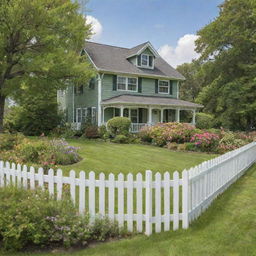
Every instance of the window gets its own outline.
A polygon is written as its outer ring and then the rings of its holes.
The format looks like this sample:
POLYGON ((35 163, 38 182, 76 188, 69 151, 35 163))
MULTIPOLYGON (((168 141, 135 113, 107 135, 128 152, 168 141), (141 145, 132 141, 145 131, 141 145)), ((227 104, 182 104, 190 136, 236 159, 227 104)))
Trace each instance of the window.
POLYGON ((83 122, 86 123, 87 122, 88 114, 88 109, 87 108, 83 108, 83 114, 82 119, 83 117, 83 122))
POLYGON ((95 124, 96 122, 96 107, 92 107, 91 115, 92 119, 92 124, 95 124))
POLYGON ((128 90, 131 91, 137 91, 137 79, 135 78, 128 78, 128 90))
POLYGON ((153 56, 146 54, 141 54, 141 60, 139 64, 138 62, 138 65, 144 67, 153 68, 153 56))
POLYGON ((143 54, 141 56, 141 62, 142 66, 148 66, 149 64, 149 59, 148 61, 149 58, 148 57, 150 56, 143 54))
POLYGON ((79 85, 81 86, 74 86, 74 90, 75 94, 83 94, 83 85, 79 85))
POLYGON ((138 85, 137 78, 125 77, 120 77, 120 75, 117 79, 117 90, 128 91, 137 91, 138 85))
POLYGON ((160 79, 158 86, 158 92, 161 94, 169 94, 169 81, 161 80, 160 79))
POLYGON ((76 111, 76 121, 77 123, 81 123, 82 121, 82 109, 81 108, 77 108, 76 111))

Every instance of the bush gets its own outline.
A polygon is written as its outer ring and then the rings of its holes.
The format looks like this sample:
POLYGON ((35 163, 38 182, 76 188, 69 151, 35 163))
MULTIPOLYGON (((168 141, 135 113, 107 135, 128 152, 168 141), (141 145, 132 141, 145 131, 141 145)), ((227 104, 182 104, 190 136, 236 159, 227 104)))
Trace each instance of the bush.
POLYGON ((129 134, 129 130, 131 125, 131 120, 129 118, 123 117, 115 117, 111 119, 107 122, 107 128, 110 132, 110 133, 114 138, 117 135, 125 135, 129 134))
POLYGON ((182 143, 189 142, 192 136, 200 131, 193 126, 189 124, 185 123, 160 123, 162 124, 153 125, 155 126, 145 128, 140 131, 139 136, 142 140, 143 141, 151 141, 153 145, 154 144, 158 146, 163 146, 170 142, 182 143))
POLYGON ((195 134, 193 137, 192 135, 191 142, 195 143, 193 144, 202 151, 210 152, 211 151, 216 151, 216 149, 218 145, 219 141, 219 137, 217 134, 206 132, 199 134, 195 134))
POLYGON ((178 146, 178 144, 174 142, 173 143, 169 142, 168 144, 167 142, 167 148, 171 150, 177 150, 178 146))
POLYGON ((117 135, 112 141, 112 142, 117 143, 124 144, 129 142, 129 138, 127 136, 123 135, 117 135))
POLYGON ((4 123, 4 127, 10 132, 21 132, 26 135, 31 136, 38 136, 42 134, 48 135, 54 129, 60 124, 63 118, 63 114, 58 113, 58 107, 57 103, 53 102, 48 103, 48 102, 41 104, 38 102, 32 102, 27 106, 22 107, 18 106, 12 107, 8 114, 5 118, 4 123))
POLYGON ((96 126, 89 126, 85 128, 84 135, 86 138, 92 139, 99 138, 100 136, 98 131, 98 127, 96 126))
POLYGON ((87 244, 91 241, 101 241, 111 237, 116 237, 121 235, 120 231, 116 223, 114 223, 107 219, 96 220, 94 225, 89 223, 88 215, 83 216, 79 216, 76 209, 70 200, 66 198, 63 200, 57 201, 50 197, 48 192, 44 192, 40 190, 31 191, 10 187, 8 188, 0 188, 0 240, 2 248, 6 250, 19 250, 24 249, 29 246, 37 246, 49 248, 49 246, 61 246, 68 247, 76 245, 83 246, 87 244))
MULTIPOLYGON (((81 160, 81 158, 78 153, 78 148, 71 146, 63 139, 57 139, 49 140, 45 138, 42 138, 36 141, 27 139, 19 135, 16 138, 15 135, 7 135, 7 137, 14 136, 17 140, 16 144, 12 148, 12 150, 6 151, 1 151, 1 159, 5 161, 10 161, 22 164, 33 163, 42 165, 44 169, 48 169, 56 165, 67 165, 75 163, 81 160)), ((5 136, 2 137, 5 138, 5 136)))
POLYGON ((0 151, 3 150, 11 150, 17 145, 24 139, 24 136, 22 134, 18 133, 19 134, 0 134, 0 151))
POLYGON ((99 136, 102 138, 105 138, 106 134, 108 134, 108 133, 107 129, 105 125, 101 125, 98 129, 99 136))
POLYGON ((208 129, 212 128, 213 124, 214 118, 212 115, 204 113, 197 113, 196 116, 196 127, 200 129, 208 129))

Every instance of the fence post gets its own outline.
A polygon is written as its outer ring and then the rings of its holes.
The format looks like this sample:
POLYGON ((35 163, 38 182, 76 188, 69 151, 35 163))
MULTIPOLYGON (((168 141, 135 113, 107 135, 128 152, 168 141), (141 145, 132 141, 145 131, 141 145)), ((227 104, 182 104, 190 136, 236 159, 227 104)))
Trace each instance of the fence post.
POLYGON ((145 211, 146 217, 145 234, 149 236, 150 235, 152 234, 152 225, 151 221, 152 217, 152 172, 149 170, 147 170, 146 173, 146 208, 145 206, 146 213, 145 211))
POLYGON ((188 199, 189 201, 189 196, 188 191, 189 193, 188 185, 189 187, 189 182, 188 171, 186 170, 185 169, 182 173, 182 227, 183 229, 187 229, 189 225, 189 223, 188 216, 189 218, 188 211, 189 210, 188 208, 189 204, 188 199))

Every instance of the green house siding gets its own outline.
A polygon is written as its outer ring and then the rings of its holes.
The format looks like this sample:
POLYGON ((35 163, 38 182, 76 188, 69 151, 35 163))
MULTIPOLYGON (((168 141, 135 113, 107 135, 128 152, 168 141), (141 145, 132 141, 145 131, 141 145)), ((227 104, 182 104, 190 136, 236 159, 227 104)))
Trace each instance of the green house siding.
POLYGON ((172 81, 173 83, 173 90, 172 88, 173 93, 172 95, 168 94, 160 94, 155 92, 155 80, 157 79, 149 78, 142 78, 142 90, 140 94, 140 92, 124 91, 113 90, 113 75, 105 74, 103 79, 102 86, 102 100, 117 96, 124 94, 139 95, 157 96, 162 97, 166 97, 177 98, 177 81, 172 81))
POLYGON ((62 109, 66 115, 66 121, 69 122, 73 122, 73 107, 74 109, 74 118, 76 118, 76 109, 79 108, 83 108, 96 107, 97 109, 98 101, 98 93, 97 82, 94 87, 94 89, 90 89, 88 85, 84 85, 83 88, 83 93, 81 94, 74 94, 74 97, 73 94, 73 86, 69 86, 67 89, 65 97, 60 97, 59 96, 58 101, 62 109), (66 105, 65 106, 65 107, 62 106, 66 105))
MULTIPOLYGON (((74 94, 74 101, 73 98, 73 86, 69 86, 64 94, 58 92, 58 100, 61 110, 65 113, 67 122, 73 122, 73 107, 74 109, 74 118, 76 121, 76 108, 86 108, 95 107, 98 112, 98 84, 96 81, 94 88, 92 89, 87 85, 83 85, 83 94, 74 94)), ((102 100, 108 99, 112 97, 121 95, 125 94, 138 95, 143 96, 143 95, 163 97, 177 98, 177 94, 178 90, 177 81, 172 81, 173 86, 172 89, 173 93, 172 95, 168 94, 160 94, 155 92, 156 79, 152 78, 141 78, 141 92, 122 91, 114 90, 113 85, 113 75, 105 74, 102 81, 102 100)), ((110 109, 105 111, 105 120, 107 120, 113 116, 113 111, 114 110, 110 109)), ((143 116, 146 116, 146 113, 143 113, 143 116)))

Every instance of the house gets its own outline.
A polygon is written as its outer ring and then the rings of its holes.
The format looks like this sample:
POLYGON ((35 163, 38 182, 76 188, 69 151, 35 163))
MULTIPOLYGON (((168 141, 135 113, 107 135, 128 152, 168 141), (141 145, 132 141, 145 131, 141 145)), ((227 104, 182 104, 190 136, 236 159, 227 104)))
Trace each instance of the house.
POLYGON ((69 87, 66 91, 58 92, 58 99, 61 106, 66 114, 67 122, 73 123, 79 128, 81 124, 89 120, 99 126, 106 123, 111 118, 117 116, 122 116, 130 118, 132 122, 131 130, 136 133, 141 127, 161 122, 171 122, 175 121, 180 122, 180 113, 185 110, 192 112, 192 118, 191 123, 195 124, 195 111, 203 106, 201 105, 185 101, 179 99, 179 82, 186 79, 159 56, 158 52, 153 47, 150 42, 143 43, 132 48, 125 48, 101 44, 93 42, 87 42, 83 51, 97 71, 97 76, 90 81, 89 85, 69 87))

